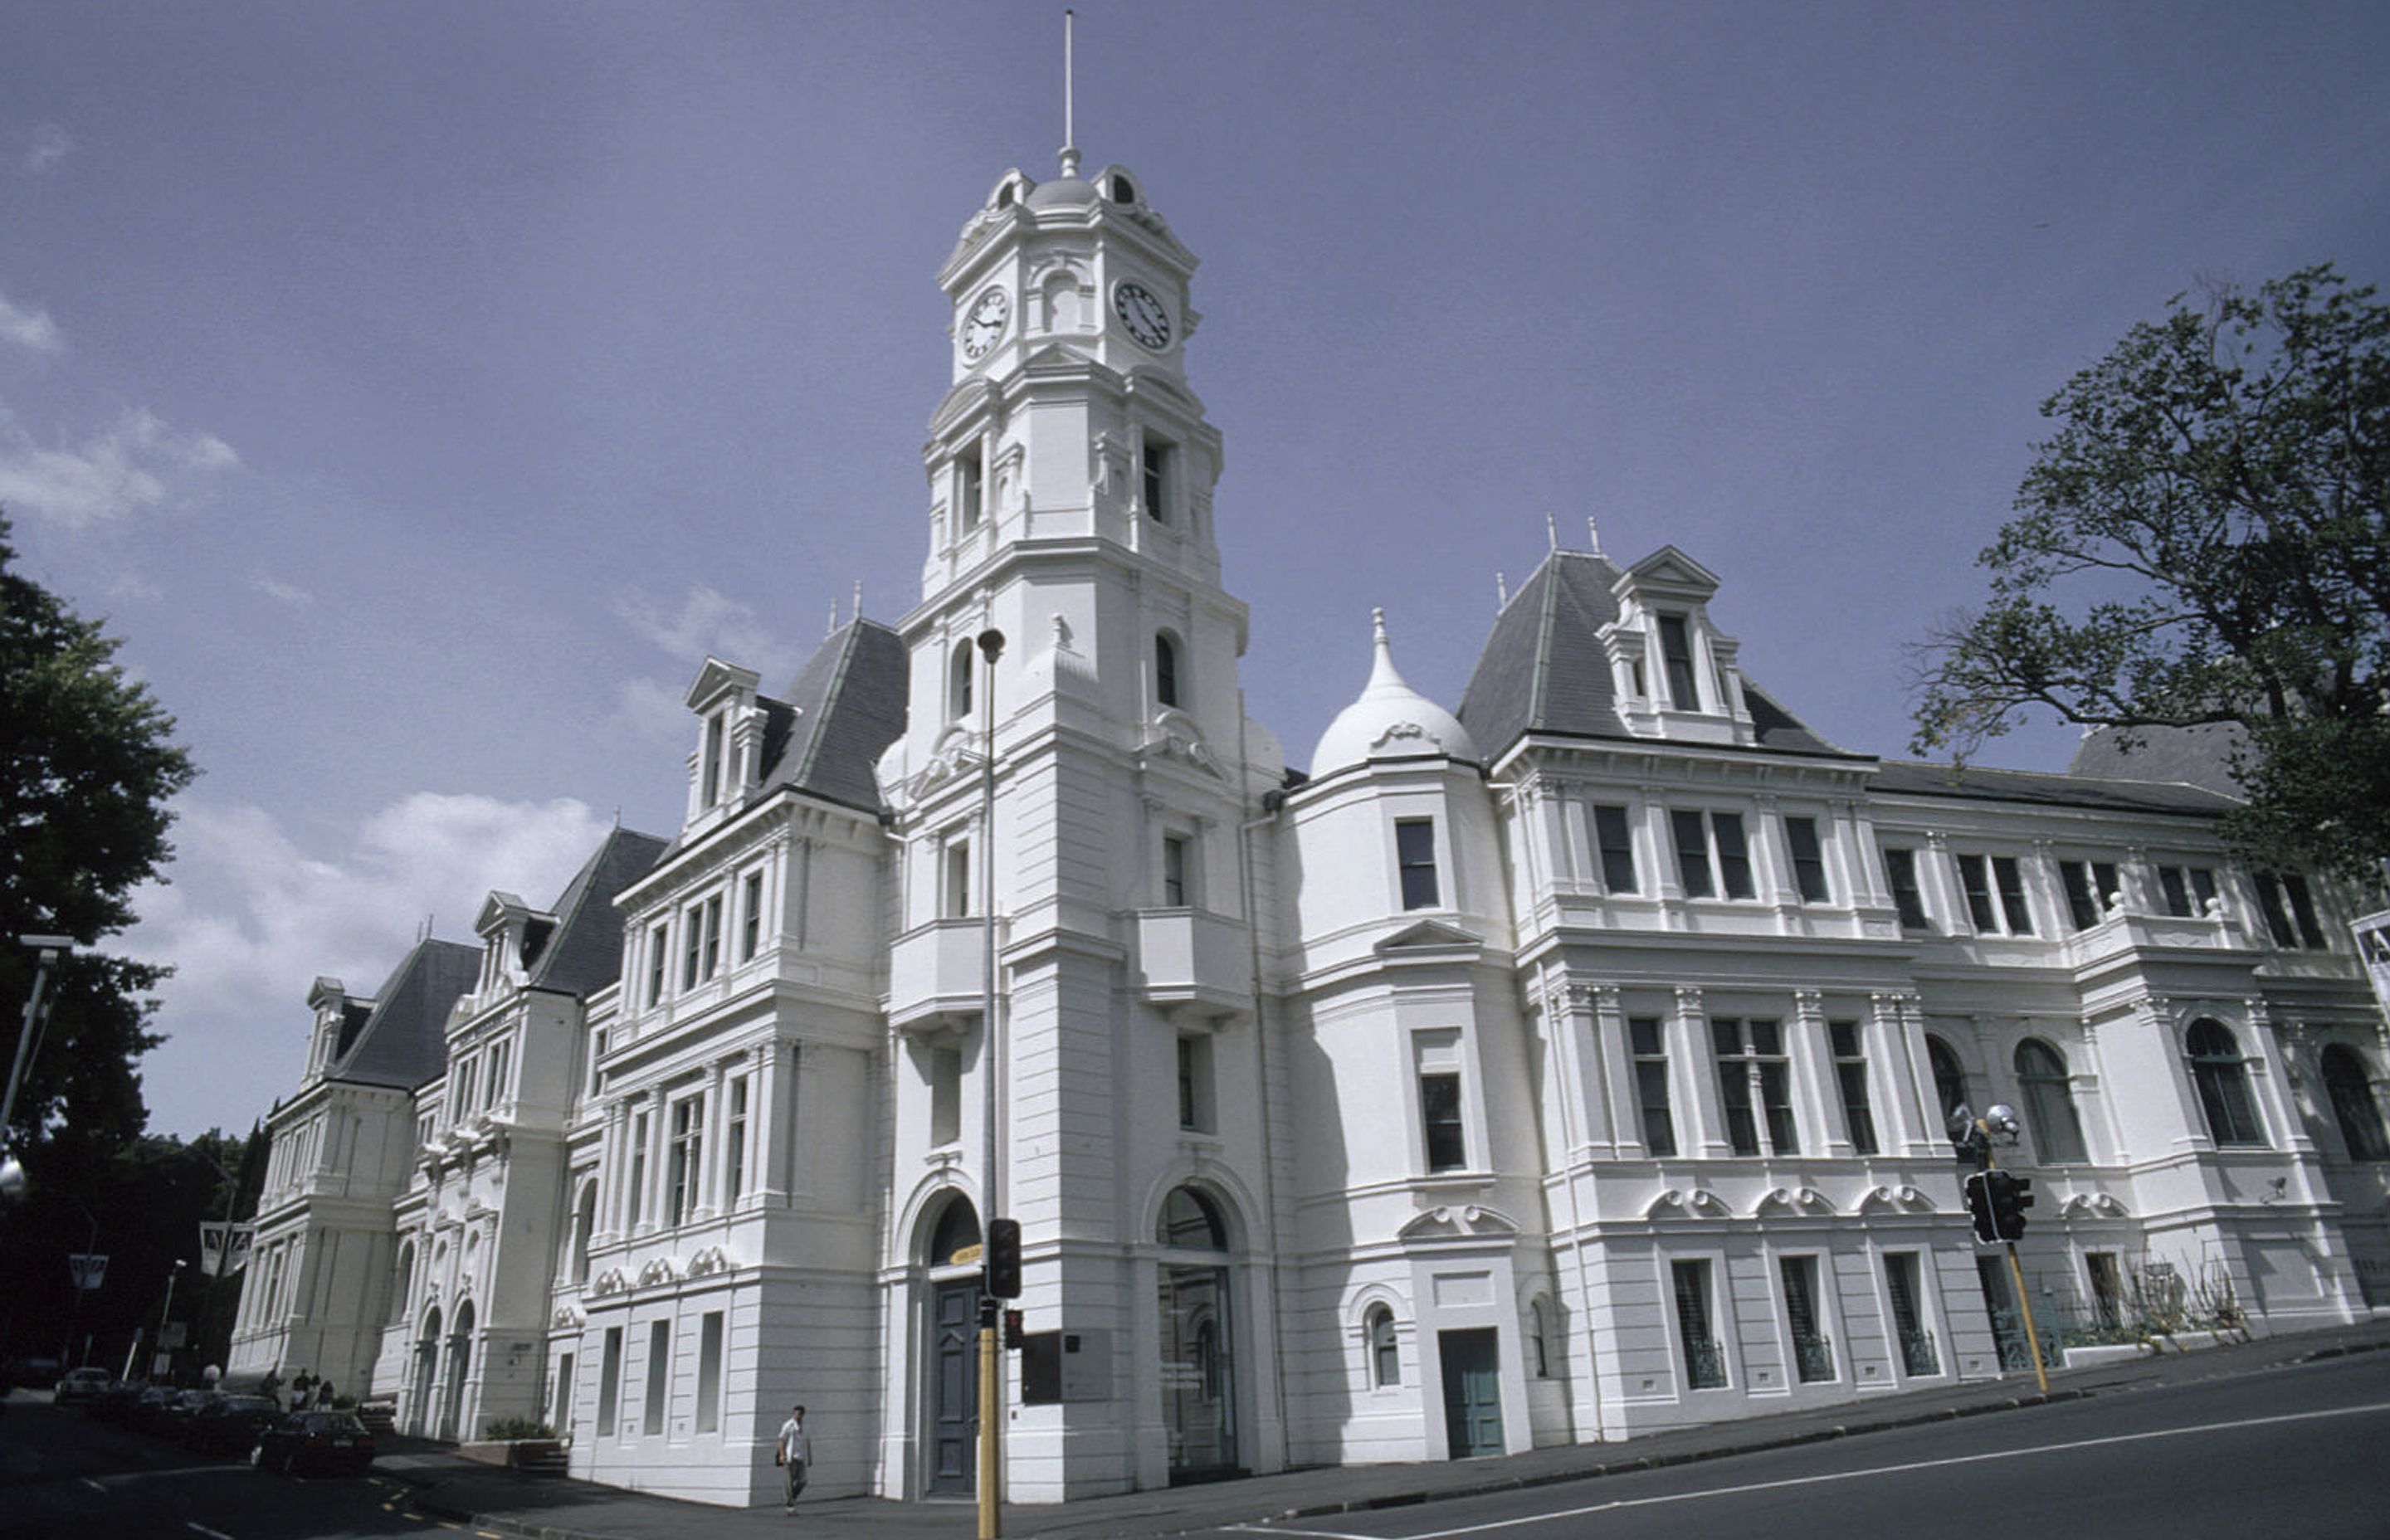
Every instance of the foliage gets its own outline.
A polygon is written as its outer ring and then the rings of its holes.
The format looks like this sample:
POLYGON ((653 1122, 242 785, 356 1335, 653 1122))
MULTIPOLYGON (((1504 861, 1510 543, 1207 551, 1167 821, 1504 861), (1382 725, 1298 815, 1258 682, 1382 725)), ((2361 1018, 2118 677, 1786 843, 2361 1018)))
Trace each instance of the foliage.
POLYGON ((509 1417, 492 1420, 485 1430, 485 1439, 495 1442, 552 1439, 556 1436, 553 1427, 544 1421, 523 1417, 509 1417))
MULTIPOLYGON (((165 969, 89 951, 103 937, 132 923, 131 894, 169 858, 167 801, 197 774, 185 751, 172 741, 173 720, 114 660, 119 642, 15 571, 6 518, 0 518, 0 938, 32 933, 71 935, 78 945, 50 971, 45 1029, 5 1137, 21 1150, 45 1129, 105 1149, 137 1136, 147 1119, 132 1061, 160 1040, 145 1029, 153 1003, 139 997, 163 979, 165 969)), ((13 942, 0 945, 0 1000, 21 1003, 30 993, 36 958, 13 942)))
POLYGON ((2074 723, 2122 729, 2127 735, 2228 723, 2239 738, 2231 765, 2250 805, 2228 820, 2227 833, 2243 851, 2359 877, 2390 848, 2390 310, 2325 265, 2266 283, 2254 293, 2217 286, 2197 305, 2178 295, 2163 320, 2142 323, 2041 406, 2060 429, 2037 447, 2011 519, 1978 561, 1990 574, 1990 601, 1924 644, 1915 749, 1969 754, 2038 707, 2074 723))

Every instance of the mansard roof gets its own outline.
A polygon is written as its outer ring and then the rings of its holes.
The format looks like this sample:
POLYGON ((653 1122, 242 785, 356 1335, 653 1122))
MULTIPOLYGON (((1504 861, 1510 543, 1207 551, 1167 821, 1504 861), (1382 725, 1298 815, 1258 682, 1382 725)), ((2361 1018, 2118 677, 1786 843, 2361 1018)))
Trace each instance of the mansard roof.
POLYGON ((859 619, 830 634, 781 696, 781 704, 793 716, 784 724, 776 719, 767 738, 770 765, 759 783, 765 792, 784 786, 872 813, 882 809, 873 768, 880 754, 905 730, 910 657, 898 634, 880 622, 859 619))
POLYGON ((620 892, 648 874, 663 853, 668 842, 660 838, 618 827, 610 831, 552 906, 557 928, 528 969, 527 986, 585 996, 614 982, 620 970, 623 917, 612 901, 620 892))
POLYGON ((411 1090, 441 1075, 445 1068, 444 1023, 454 1005, 476 982, 482 956, 481 948, 429 938, 413 947, 377 993, 369 1016, 348 1038, 349 1046, 326 1072, 325 1079, 411 1090))
POLYGON ((1903 761, 1881 763, 1870 787, 1875 793, 1935 796, 2097 809, 2105 811, 2218 816, 2237 805, 2237 799, 2184 783, 2061 773, 2024 771, 1903 761))
POLYGON ((2234 752, 2247 744, 2247 730, 2238 723, 2225 722, 2185 727, 2136 728, 2130 732, 2102 727, 2085 734, 2069 764, 2070 775, 2182 783, 2238 798, 2242 790, 2230 764, 2234 752))
MULTIPOLYGON (((1600 631, 1621 617, 1613 587, 1625 574, 1604 557, 1591 552, 1554 550, 1510 599, 1497 621, 1455 713, 1491 763, 1526 733, 1545 733, 1651 742, 1629 733, 1618 714, 1611 662, 1600 631)), ((1845 755, 1745 675, 1742 691, 1761 749, 1845 755)), ((1670 547, 1646 562, 1669 555, 1691 564, 1670 547)))

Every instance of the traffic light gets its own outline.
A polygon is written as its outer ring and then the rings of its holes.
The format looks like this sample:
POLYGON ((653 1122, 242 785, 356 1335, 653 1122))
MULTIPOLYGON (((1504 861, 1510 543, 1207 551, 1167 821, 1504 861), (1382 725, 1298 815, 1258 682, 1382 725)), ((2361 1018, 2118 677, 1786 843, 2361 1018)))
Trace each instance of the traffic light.
POLYGON ((987 1230, 985 1258, 985 1285, 988 1294, 998 1299, 1016 1299, 1022 1291, 1022 1245, 1020 1222, 1007 1218, 995 1218, 990 1221, 987 1230))
POLYGON ((2024 1211, 2033 1206, 2035 1202, 2031 1181, 2003 1170, 1995 1169, 1985 1173, 1993 1229, 1998 1239, 2012 1242, 2022 1238, 2026 1222, 2024 1211))
POLYGON ((1966 1176, 1964 1187, 1966 1200, 1971 1215, 1976 1238, 1980 1243, 1990 1244, 1999 1239, 1990 1190, 1990 1172, 1976 1172, 1966 1176))
POLYGON ((1007 1308, 1002 1311, 1002 1346, 1009 1351, 1017 1351, 1022 1348, 1025 1335, 1024 1312, 1018 1308, 1007 1308))

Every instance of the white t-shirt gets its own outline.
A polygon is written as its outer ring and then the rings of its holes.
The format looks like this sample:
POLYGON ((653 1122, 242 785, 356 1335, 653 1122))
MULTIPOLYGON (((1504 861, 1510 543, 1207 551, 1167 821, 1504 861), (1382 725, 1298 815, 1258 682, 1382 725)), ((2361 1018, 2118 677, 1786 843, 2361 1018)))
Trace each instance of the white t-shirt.
POLYGON ((778 1436, 778 1450, 784 1463, 793 1462, 809 1466, 811 1456, 810 1436, 792 1417, 783 1424, 778 1436))

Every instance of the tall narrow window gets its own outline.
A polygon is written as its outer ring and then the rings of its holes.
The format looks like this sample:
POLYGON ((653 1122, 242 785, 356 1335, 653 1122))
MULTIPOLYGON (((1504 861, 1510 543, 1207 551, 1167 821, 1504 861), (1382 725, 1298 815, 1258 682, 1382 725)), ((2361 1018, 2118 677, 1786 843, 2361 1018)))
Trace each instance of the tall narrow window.
POLYGON ((2019 1044, 2013 1059, 2026 1119, 2039 1161, 2044 1164, 2079 1162, 2087 1159, 2085 1142, 2065 1062, 2056 1048, 2039 1039, 2027 1039, 2019 1044))
POLYGON ((2073 927, 2077 930, 2088 930, 2102 922, 2112 911, 2119 888, 2118 867, 2113 863, 2080 860, 2061 861, 2060 869, 2073 927))
POLYGON ((1212 1043, 1208 1037, 1192 1033, 1181 1033, 1176 1040, 1179 1126, 1186 1131, 1214 1133, 1212 1043))
POLYGON ((1995 857, 1992 863, 1997 891, 1999 896, 2005 924, 2011 933, 2025 936, 2036 932, 2024 887, 2019 861, 2012 857, 1995 857))
POLYGON ((1804 903, 1826 903, 1831 896, 1816 819, 1805 816, 1792 816, 1783 820, 1797 890, 1804 903))
POLYGON ((1544 1301, 1539 1298, 1529 1302, 1527 1354, 1529 1366, 1536 1379, 1550 1378, 1548 1316, 1544 1301))
POLYGON ((2219 1146, 2262 1147, 2266 1142, 2250 1091, 2245 1065, 2232 1033, 2219 1022, 2204 1018, 2191 1025, 2186 1041, 2193 1079, 2213 1141, 2219 1146))
POLYGON ((2322 1078, 2350 1159, 2360 1161, 2390 1161, 2390 1142, 2364 1060, 2352 1049, 2336 1044, 2326 1046, 2319 1057, 2322 1078))
POLYGON ((1721 890, 1727 897, 1747 899, 1754 896, 1752 870, 1741 816, 1738 814, 1719 812, 1709 815, 1717 859, 1721 890))
POLYGON ((2299 875, 2260 871, 2255 875, 2262 907, 2273 943, 2282 948, 2325 949, 2327 944, 2306 880, 2299 875))
POLYGON ((1434 843, 1434 824, 1431 819, 1397 819, 1394 825, 1402 904, 1404 910, 1436 907, 1441 903, 1434 843))
POLYGON ((664 1431, 664 1416, 669 1379, 671 1341, 671 1322, 659 1318, 650 1323, 644 1404, 643 1432, 648 1437, 659 1436, 664 1431))
POLYGON ((1177 708, 1181 706, 1177 648, 1168 633, 1156 634, 1154 644, 1155 661, 1155 698, 1158 704, 1164 707, 1177 708))
POLYGON ((663 992, 668 959, 668 928, 666 922, 659 921, 650 928, 649 934, 649 971, 645 1003, 651 1007, 659 1003, 663 992))
POLYGON ((1370 1360, 1372 1383, 1377 1388, 1397 1387, 1401 1382, 1398 1347, 1394 1320, 1391 1310, 1382 1303, 1371 1307, 1366 1317, 1366 1329, 1370 1360))
POLYGON ((940 1148, 958 1142, 960 1136, 961 1085, 962 1072, 960 1049, 953 1047, 939 1047, 932 1051, 930 1069, 931 1086, 931 1143, 940 1148))
POLYGON ((1915 850, 1897 847, 1883 847, 1882 852, 1888 879, 1901 928, 1906 930, 1930 931, 1933 928, 1924 905, 1918 879, 1915 850))
POLYGON ((764 875, 760 870, 747 874, 742 884, 740 953, 741 961, 752 960, 758 953, 762 930, 764 875))
POLYGON ((1641 1130, 1647 1152, 1654 1158, 1673 1156, 1677 1153, 1669 1085, 1669 1073, 1661 1020, 1652 1017, 1632 1017, 1627 1021, 1638 1101, 1641 1130))
POLYGON ((1804 1383, 1831 1381, 1836 1376, 1831 1344, 1821 1328, 1818 1313, 1818 1259, 1812 1255, 1783 1255, 1780 1264, 1787 1321, 1792 1337, 1797 1377, 1804 1383))
POLYGON ((746 1161, 749 1113, 749 1080, 745 1073, 730 1077, 726 1084, 727 1111, 724 1149, 726 1202, 734 1205, 745 1193, 746 1161))
POLYGON ((598 1436, 610 1438, 616 1432, 618 1409, 620 1401, 623 1334, 621 1327, 610 1327, 604 1331, 597 1421, 598 1436))
POLYGON ((1709 1264, 1705 1260, 1677 1260, 1671 1265, 1674 1296, 1689 1389, 1723 1389, 1727 1384, 1724 1354, 1715 1336, 1712 1320, 1709 1264))
POLYGON ((967 918, 972 914, 971 875, 969 841, 967 837, 957 835, 947 837, 943 849, 944 877, 943 910, 945 916, 952 918, 967 918))
POLYGON ((1924 1322, 1921 1306, 1919 1256, 1912 1251, 1885 1254, 1884 1263, 1886 1288, 1906 1375, 1931 1376, 1940 1372, 1935 1343, 1924 1322))
POLYGON ((722 949, 725 899, 717 893, 705 902, 703 912, 702 977, 711 980, 718 970, 722 949))
POLYGON ((1798 1145, 1789 1091, 1789 1065, 1784 1056, 1779 1023, 1773 1020, 1713 1018, 1711 1026, 1732 1153, 1744 1156, 1797 1154, 1798 1145), (1767 1143, 1763 1149, 1760 1134, 1764 1123, 1767 1143))
POLYGON ((1146 513, 1158 523, 1168 524, 1172 521, 1169 502, 1175 449, 1170 443, 1149 435, 1143 441, 1141 489, 1146 513))
POLYGON ((702 976, 700 970, 703 954, 702 905, 691 905, 685 909, 682 917, 683 937, 683 956, 682 986, 684 990, 693 989, 702 976))
POLYGON ((1639 889, 1627 810, 1624 805, 1598 804, 1592 809, 1604 885, 1610 893, 1635 893, 1639 889))
POLYGON ((1686 896, 1699 898, 1714 896, 1716 890, 1709 858, 1706 830, 1702 814, 1696 811, 1676 810, 1670 815, 1672 834, 1677 852, 1680 885, 1686 896))
POLYGON ((2095 1317, 2102 1326, 2114 1327, 2121 1323, 2127 1293, 2118 1254, 2112 1251, 2092 1251, 2086 1254, 2087 1268, 2091 1287, 2095 1317))
POLYGON ((1940 1038, 1928 1035, 1926 1042, 1930 1069, 1941 1114, 1947 1120, 1959 1107, 1968 1104, 1968 1092, 1965 1076, 1954 1050, 1940 1038))
POLYGON ((698 1204, 701 1161, 704 1105, 700 1096, 688 1096, 675 1103, 671 1111, 671 1136, 668 1153, 668 1187, 667 1223, 678 1226, 693 1220, 698 1204))
POLYGON ((601 1063, 609 1049, 611 1029, 600 1029, 593 1036, 588 1056, 588 1070, 585 1095, 594 1098, 601 1088, 603 1081, 601 1063))
POLYGON ((725 1315, 722 1311, 707 1312, 701 1318, 695 1413, 695 1431, 716 1432, 720 1425, 725 1315))
POLYGON ((629 1167, 628 1220, 634 1226, 643 1222, 646 1216, 648 1163, 648 1147, 649 1128, 649 1114, 643 1111, 635 1115, 632 1124, 629 1167))
POLYGON ((724 764, 726 726, 725 713, 717 713, 707 719, 701 765, 702 804, 709 807, 722 802, 724 794, 724 764))
POLYGON ((970 639, 957 643, 951 654, 948 677, 949 716, 951 720, 963 721, 969 718, 972 711, 975 670, 973 646, 970 639))
POLYGON ((1702 709, 1690 632, 1685 617, 1674 614, 1664 614, 1657 618, 1665 672, 1673 708, 1685 712, 1696 712, 1702 709))
POLYGON ((1850 1140, 1856 1154, 1871 1155, 1878 1153, 1879 1146, 1871 1110, 1867 1065, 1860 1039, 1859 1024, 1854 1020, 1834 1020, 1828 1023, 1837 1081, 1850 1140))
POLYGON ((1426 1165, 1432 1173, 1462 1168, 1467 1163, 1458 1074, 1450 1072, 1427 1072, 1419 1077, 1426 1165))
POLYGON ((956 455, 955 463, 955 494, 959 531, 966 532, 978 528, 984 515, 984 487, 983 466, 979 447, 973 445, 956 455))
POLYGON ((1189 841, 1183 835, 1165 835, 1163 841, 1162 897, 1164 907, 1185 907, 1189 902, 1188 877, 1189 869, 1189 841))

